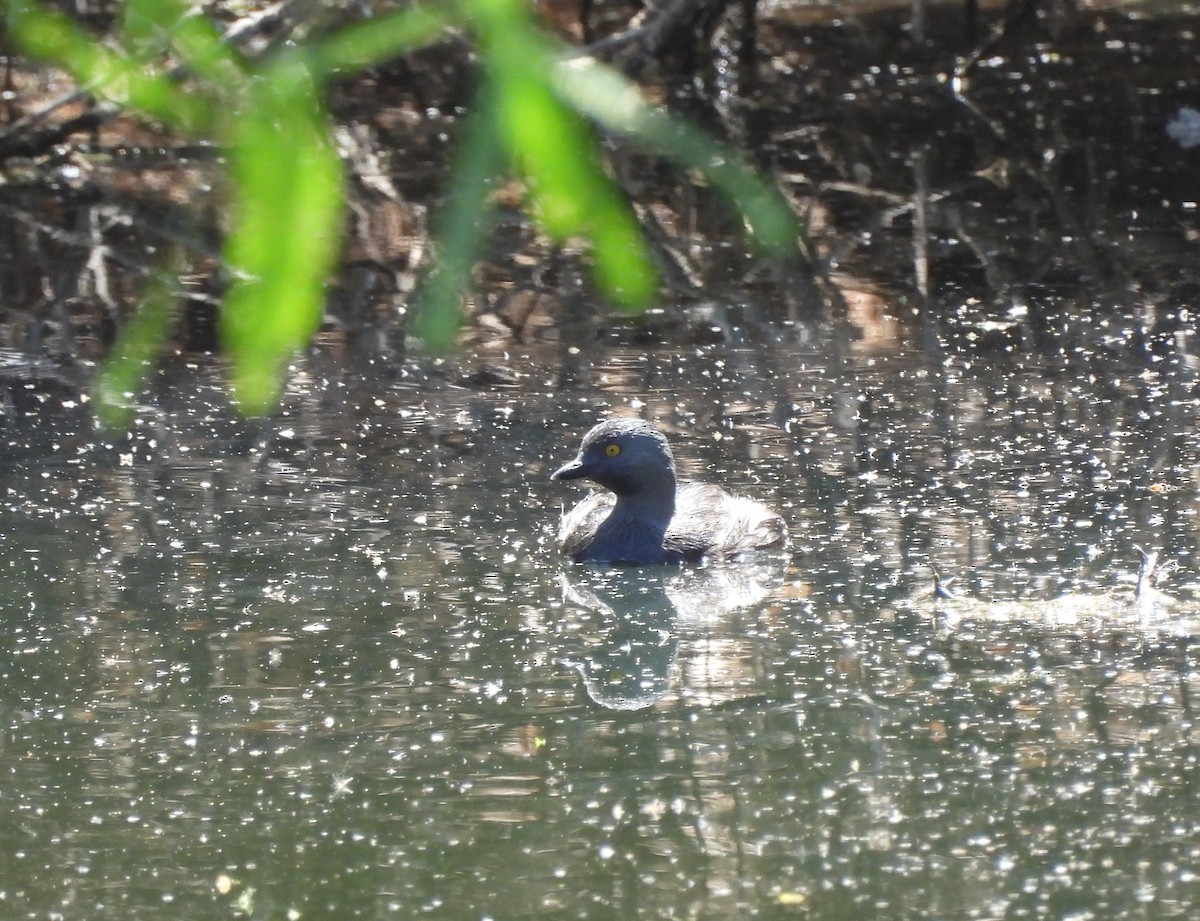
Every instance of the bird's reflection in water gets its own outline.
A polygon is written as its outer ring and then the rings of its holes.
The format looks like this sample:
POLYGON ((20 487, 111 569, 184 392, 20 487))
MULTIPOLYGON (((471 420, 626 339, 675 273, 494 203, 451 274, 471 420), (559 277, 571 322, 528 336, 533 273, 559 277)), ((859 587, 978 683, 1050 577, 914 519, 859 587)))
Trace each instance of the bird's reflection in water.
POLYGON ((689 568, 573 568, 561 575, 565 601, 581 610, 587 626, 579 632, 586 638, 582 648, 561 660, 580 674, 586 694, 595 703, 607 709, 631 711, 649 708, 675 692, 688 693, 688 688, 677 687, 681 675, 697 671, 680 662, 681 648, 694 649, 693 639, 720 626, 724 617, 762 604, 783 582, 786 567, 780 558, 765 558, 758 560, 689 568))

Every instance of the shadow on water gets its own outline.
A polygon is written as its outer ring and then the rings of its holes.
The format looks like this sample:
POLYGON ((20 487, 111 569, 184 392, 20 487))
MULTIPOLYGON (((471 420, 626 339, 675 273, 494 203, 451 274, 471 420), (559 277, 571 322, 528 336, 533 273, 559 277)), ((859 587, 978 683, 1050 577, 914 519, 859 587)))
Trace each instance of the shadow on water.
MULTIPOLYGON (((351 257, 318 346, 298 362, 278 417, 253 424, 229 411, 214 362, 186 348, 164 364, 128 433, 106 437, 91 428, 84 380, 127 280, 88 257, 99 237, 125 260, 154 248, 175 224, 123 221, 133 202, 107 162, 68 181, 78 150, 48 164, 60 186, 10 178, 0 205, 39 217, 7 227, 0 362, 0 775, 0 903, 11 917, 659 918, 1190 918, 1199 899, 1195 715, 1199 565, 1194 157, 1164 131, 1195 91, 1194 23, 1092 10, 1005 40, 951 81, 952 10, 930 11, 928 45, 913 44, 894 11, 849 20, 762 3, 763 106, 744 120, 806 211, 828 315, 807 315, 787 280, 745 258, 698 190, 667 176, 642 186, 671 271, 671 307, 635 323, 608 322, 590 308, 572 253, 549 253, 514 220, 499 224, 505 254, 486 267, 465 353, 448 363, 405 356, 394 324, 410 252, 351 257), (683 476, 716 481, 779 508, 793 537, 787 553, 735 566, 610 571, 565 564, 552 550, 558 512, 578 494, 549 478, 595 421, 613 412, 636 412, 667 433, 683 476), (1157 554, 1159 579, 1137 572, 1142 550, 1157 554)), ((380 74, 374 87, 402 193, 432 183, 440 126, 414 131, 400 90, 380 74)), ((212 304, 200 296, 182 318, 181 345, 203 346, 212 304)), ((392 203, 390 246, 412 245, 418 205, 392 203)), ((354 213, 369 224, 382 204, 364 196, 354 213)))

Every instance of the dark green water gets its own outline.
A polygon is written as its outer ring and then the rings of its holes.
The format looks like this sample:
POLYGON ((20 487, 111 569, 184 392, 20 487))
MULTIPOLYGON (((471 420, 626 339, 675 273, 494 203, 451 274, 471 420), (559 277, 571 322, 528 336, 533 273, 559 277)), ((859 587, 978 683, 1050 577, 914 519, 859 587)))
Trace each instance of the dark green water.
POLYGON ((251 426, 229 415, 206 372, 175 372, 187 386, 151 399, 130 439, 98 443, 61 383, 14 384, 1 484, 3 630, 0 646, 0 915, 12 918, 809 918, 813 919, 1190 918, 1200 895, 1194 713, 1197 459, 1187 364, 1083 389, 1076 374, 949 360, 939 372, 915 352, 855 352, 833 367, 815 350, 782 344, 746 352, 722 346, 680 350, 597 349, 564 384, 556 355, 509 355, 521 375, 512 388, 465 385, 456 370, 409 367, 410 377, 364 383, 353 370, 313 358, 279 421, 251 426), (609 411, 637 411, 668 429, 682 468, 776 503, 793 529, 788 552, 735 567, 612 573, 564 564, 551 549, 557 509, 580 494, 547 478, 592 421, 609 411), (1138 544, 1176 562, 1171 597, 1138 607, 1129 600, 1138 544), (966 598, 932 599, 934 565, 966 598))

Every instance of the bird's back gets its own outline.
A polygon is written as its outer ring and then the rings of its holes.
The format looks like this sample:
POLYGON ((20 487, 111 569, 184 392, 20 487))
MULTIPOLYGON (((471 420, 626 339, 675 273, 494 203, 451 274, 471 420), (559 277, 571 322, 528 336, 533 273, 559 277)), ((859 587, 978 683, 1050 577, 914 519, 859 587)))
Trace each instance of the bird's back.
POLYGON ((783 519, 774 511, 760 502, 731 494, 715 484, 683 482, 677 490, 675 514, 664 538, 664 544, 669 548, 678 547, 686 553, 695 553, 694 548, 701 547, 698 556, 728 558, 746 552, 783 545, 787 539, 787 531, 783 519))

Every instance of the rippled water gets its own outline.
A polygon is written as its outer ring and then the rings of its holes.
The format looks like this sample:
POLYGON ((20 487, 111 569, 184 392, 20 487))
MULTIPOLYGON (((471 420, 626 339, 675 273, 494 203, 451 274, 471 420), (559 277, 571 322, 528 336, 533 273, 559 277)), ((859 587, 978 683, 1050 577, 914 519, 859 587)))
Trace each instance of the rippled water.
POLYGON ((1188 918, 1200 892, 1193 718, 1197 464, 1190 366, 1112 374, 1102 399, 1076 375, 974 362, 965 351, 935 367, 921 351, 831 351, 831 347, 774 346, 583 350, 565 383, 560 354, 512 353, 512 385, 478 384, 475 357, 367 377, 318 355, 301 368, 284 416, 268 424, 238 422, 223 405, 210 369, 175 368, 173 388, 152 397, 129 439, 97 441, 70 382, 14 371, 3 478, 3 592, 0 900, 8 917, 433 917, 1188 918), (612 571, 563 563, 552 550, 553 521, 579 491, 547 479, 594 420, 614 411, 639 413, 668 430, 683 470, 774 502, 793 530, 789 550, 729 567, 612 571), (1160 551, 1176 572, 1134 601, 1138 547, 1160 551), (934 569, 959 594, 934 598, 934 569))
MULTIPOLYGON (((345 86, 334 107, 343 123, 376 132, 401 201, 355 185, 355 233, 320 345, 297 366, 280 416, 251 424, 229 412, 210 360, 172 358, 126 437, 93 430, 83 380, 116 310, 136 300, 139 283, 121 274, 174 242, 179 219, 160 199, 210 208, 211 193, 120 158, 122 121, 5 176, 0 353, 0 919, 240 918, 653 919, 1192 919, 1200 902, 1200 806, 1195 719, 1200 572, 1195 153, 1169 132, 1196 103, 1195 12, 1172 1, 1134 10, 1026 6, 1008 32, 966 40, 957 8, 931 7, 928 42, 915 39, 908 8, 857 21, 809 4, 759 3, 760 79, 753 100, 718 98, 716 125, 760 154, 806 216, 816 275, 802 278, 749 260, 727 219, 688 178, 613 155, 669 265, 662 312, 629 324, 593 310, 575 254, 547 246, 507 208, 472 317, 471 346, 452 362, 406 360, 397 318, 422 262, 424 214, 442 174, 462 89, 440 53, 416 67, 413 100, 384 72, 345 86), (790 525, 790 547, 737 565, 616 571, 565 564, 552 548, 556 517, 581 491, 548 479, 596 420, 616 411, 647 417, 669 434, 681 470, 773 503, 790 525)), ((197 296, 181 313, 179 347, 208 348, 221 285, 203 232, 191 243, 197 296)), ((606 5, 621 28, 633 11, 606 5)))

